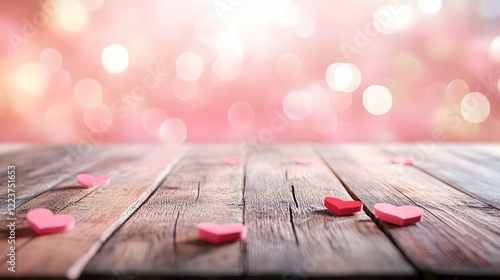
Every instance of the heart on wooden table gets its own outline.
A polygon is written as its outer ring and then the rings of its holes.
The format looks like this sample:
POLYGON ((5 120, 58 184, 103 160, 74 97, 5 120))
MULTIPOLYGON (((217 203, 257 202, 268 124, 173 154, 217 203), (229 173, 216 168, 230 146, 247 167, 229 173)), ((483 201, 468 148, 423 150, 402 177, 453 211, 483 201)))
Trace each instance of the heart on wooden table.
POLYGON ((363 204, 361 201, 345 201, 337 198, 331 197, 326 197, 324 203, 325 207, 332 211, 339 216, 352 214, 356 212, 361 211, 363 204))
POLYGON ((242 157, 224 157, 223 159, 224 163, 229 164, 238 164, 242 162, 243 161, 242 157))
POLYGON ((421 221, 424 212, 421 208, 414 206, 409 205, 401 206, 396 206, 389 204, 383 203, 379 203, 374 205, 375 211, 375 215, 381 220, 385 222, 400 226, 410 225, 421 221))
POLYGON ((314 158, 308 157, 293 157, 294 162, 297 164, 311 164, 315 162, 314 158))
POLYGON ((32 230, 39 235, 50 234, 68 231, 75 227, 75 220, 73 216, 67 215, 54 215, 50 210, 42 208, 38 208, 29 211, 26 216, 29 225, 32 230))
POLYGON ((199 239, 208 242, 215 244, 222 244, 232 242, 239 240, 245 240, 247 235, 247 226, 240 224, 227 224, 205 223, 201 223, 197 225, 198 231, 198 235, 199 239))
POLYGON ((111 179, 107 176, 99 176, 95 177, 91 175, 87 174, 78 174, 76 177, 77 181, 82 185, 88 188, 100 186, 109 184, 111 179))
POLYGON ((393 164, 394 164, 413 165, 416 161, 413 157, 409 156, 395 156, 390 158, 390 162, 393 164))

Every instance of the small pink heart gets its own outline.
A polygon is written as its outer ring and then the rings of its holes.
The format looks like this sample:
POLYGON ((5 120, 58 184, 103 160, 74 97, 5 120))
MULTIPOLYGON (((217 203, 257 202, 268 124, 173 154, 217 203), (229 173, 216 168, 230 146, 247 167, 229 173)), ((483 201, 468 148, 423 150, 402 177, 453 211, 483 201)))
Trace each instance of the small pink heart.
POLYGON ((85 174, 78 174, 76 177, 77 181, 82 185, 88 188, 99 186, 106 185, 110 183, 110 178, 107 176, 99 176, 95 177, 91 175, 85 174))
POLYGON ((32 230, 39 235, 50 234, 68 231, 75 227, 75 220, 73 216, 67 215, 54 215, 50 210, 41 208, 37 208, 29 211, 26 216, 29 225, 32 230))
POLYGON ((402 156, 396 156, 390 158, 390 162, 393 164, 400 164, 409 165, 413 165, 416 161, 413 157, 409 156, 408 157, 402 156))
POLYGON ((223 160, 226 164, 238 164, 242 162, 244 160, 240 157, 224 157, 223 160))
POLYGON ((221 244, 226 243, 233 242, 237 240, 245 240, 247 235, 247 226, 240 224, 221 224, 223 225, 212 223, 201 223, 197 225, 199 239, 205 241, 215 244, 221 244))
POLYGON ((383 203, 379 203, 374 205, 375 211, 375 215, 382 221, 401 226, 409 225, 414 224, 420 221, 424 213, 422 209, 418 207, 409 205, 403 206, 398 207, 390 204, 383 203))
POLYGON ((293 157, 293 161, 294 160, 296 164, 311 164, 315 162, 314 158, 306 157, 293 157))

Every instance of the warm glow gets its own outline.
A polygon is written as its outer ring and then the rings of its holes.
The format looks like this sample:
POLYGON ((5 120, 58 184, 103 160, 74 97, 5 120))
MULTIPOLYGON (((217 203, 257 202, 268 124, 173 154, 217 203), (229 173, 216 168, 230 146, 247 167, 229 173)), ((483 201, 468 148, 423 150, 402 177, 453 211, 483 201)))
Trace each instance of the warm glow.
POLYGON ((301 12, 300 8, 296 2, 289 0, 282 0, 280 9, 277 10, 276 19, 277 22, 281 25, 285 27, 291 27, 295 25, 299 22, 301 16, 301 12))
POLYGON ((26 62, 14 72, 13 81, 14 85, 17 89, 29 94, 34 95, 41 95, 46 87, 47 80, 47 76, 45 71, 41 64, 36 62, 26 62))
POLYGON ((497 36, 491 43, 489 48, 489 52, 491 59, 495 62, 500 64, 500 36, 497 36))
POLYGON ((129 58, 127 50, 123 46, 116 44, 110 45, 105 48, 102 53, 102 63, 105 69, 110 73, 114 74, 123 72, 127 67, 129 62, 129 58))
POLYGON ((461 104, 461 109, 462 115, 467 122, 474 123, 480 123, 486 120, 489 115, 490 111, 490 104, 487 98, 482 94, 478 92, 471 92, 464 97, 461 104))
POLYGON ((384 114, 388 112, 392 106, 392 96, 390 92, 386 87, 378 85, 368 87, 363 94, 363 104, 367 111, 375 115, 380 115, 384 114))
POLYGON ((56 15, 56 19, 58 27, 66 31, 73 32, 80 30, 86 25, 88 16, 86 7, 78 0, 69 0, 58 6, 59 10, 56 15))
POLYGON ((355 90, 359 87, 361 80, 361 75, 359 69, 355 65, 346 63, 334 63, 327 68, 326 75, 326 79, 329 86, 333 89, 338 91, 347 92, 351 92, 355 90))
POLYGON ((220 59, 227 61, 235 61, 240 59, 243 53, 244 49, 244 45, 242 40, 238 34, 234 32, 225 32, 220 34, 217 38, 216 43, 216 47, 217 53, 220 59))

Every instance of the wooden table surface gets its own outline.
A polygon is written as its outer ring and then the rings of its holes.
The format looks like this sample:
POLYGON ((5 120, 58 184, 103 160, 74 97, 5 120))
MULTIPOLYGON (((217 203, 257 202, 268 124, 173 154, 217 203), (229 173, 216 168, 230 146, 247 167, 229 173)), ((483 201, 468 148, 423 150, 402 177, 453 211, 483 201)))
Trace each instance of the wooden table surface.
POLYGON ((351 278, 456 279, 468 278, 500 280, 500 144, 444 144, 422 143, 417 144, 289 145, 258 146, 232 145, 189 145, 173 148, 150 145, 51 146, 0 146, 1 174, 0 207, 2 223, 0 243, 0 277, 104 278, 133 279, 171 276, 182 277, 251 277, 262 276, 279 279, 351 278), (77 226, 69 232, 37 237, 25 221, 26 213, 33 208, 47 208, 58 214, 73 215, 77 226), (244 223, 248 228, 248 240, 217 246, 197 240, 197 225, 201 222, 228 223, 244 223), (400 227, 381 222, 374 215, 374 204, 383 202, 398 205, 414 205, 424 209, 423 220, 415 225, 400 227), (10 164, 16 165, 16 227, 15 242, 16 272, 9 271, 8 217, 7 168, 10 164), (323 204, 326 196, 363 201, 364 211, 341 217, 326 209, 323 204), (75 178, 78 173, 111 176, 110 185, 87 189, 80 187, 75 178), (412 155, 418 160, 414 166, 388 163, 392 155, 412 155), (243 156, 243 164, 225 164, 221 158, 243 156), (294 156, 315 158, 313 164, 294 164, 294 156))

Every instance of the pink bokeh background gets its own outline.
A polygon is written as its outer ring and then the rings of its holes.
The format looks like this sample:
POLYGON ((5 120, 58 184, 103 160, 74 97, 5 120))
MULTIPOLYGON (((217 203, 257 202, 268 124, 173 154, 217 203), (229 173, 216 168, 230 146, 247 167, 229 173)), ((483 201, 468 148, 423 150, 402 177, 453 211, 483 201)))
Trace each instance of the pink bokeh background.
POLYGON ((313 141, 323 142, 378 141, 500 141, 500 1, 491 0, 471 1, 346 1, 236 0, 176 1, 60 0, 30 1, 2 0, 0 7, 0 142, 73 143, 84 140, 96 142, 163 142, 167 144, 190 142, 247 142, 261 144, 273 142, 313 141))

